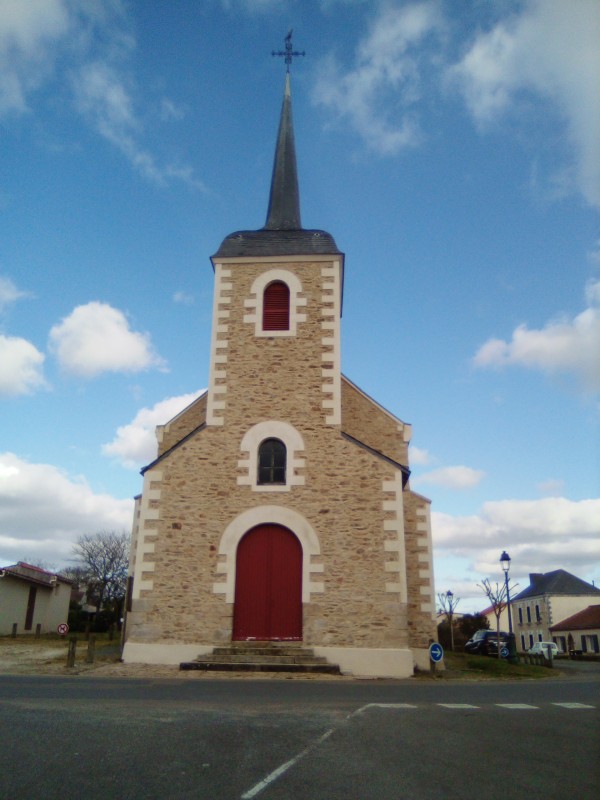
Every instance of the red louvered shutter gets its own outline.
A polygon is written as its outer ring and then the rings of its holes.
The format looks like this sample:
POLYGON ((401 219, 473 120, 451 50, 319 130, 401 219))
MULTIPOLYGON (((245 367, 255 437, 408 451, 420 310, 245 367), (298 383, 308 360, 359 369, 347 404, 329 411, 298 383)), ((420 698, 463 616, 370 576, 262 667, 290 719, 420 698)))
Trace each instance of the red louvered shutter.
POLYGON ((265 290, 263 300, 263 330, 289 330, 289 318, 290 294, 288 286, 285 283, 277 281, 268 285, 265 290))

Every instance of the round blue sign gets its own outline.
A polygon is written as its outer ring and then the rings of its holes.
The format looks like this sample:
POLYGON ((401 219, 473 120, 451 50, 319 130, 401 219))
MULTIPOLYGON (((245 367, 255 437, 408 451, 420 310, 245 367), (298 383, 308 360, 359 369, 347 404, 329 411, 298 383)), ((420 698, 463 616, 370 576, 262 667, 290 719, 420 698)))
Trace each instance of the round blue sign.
POLYGON ((501 648, 500 654, 502 658, 507 658, 509 655, 509 649, 505 646, 501 648))
POLYGON ((443 647, 438 643, 432 643, 429 648, 429 652, 430 658, 434 663, 439 663, 442 659, 444 654, 443 647))

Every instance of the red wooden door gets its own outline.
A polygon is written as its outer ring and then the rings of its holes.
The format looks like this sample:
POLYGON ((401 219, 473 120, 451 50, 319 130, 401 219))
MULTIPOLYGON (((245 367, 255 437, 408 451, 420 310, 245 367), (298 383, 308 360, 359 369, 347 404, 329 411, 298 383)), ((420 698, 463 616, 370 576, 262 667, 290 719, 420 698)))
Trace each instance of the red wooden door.
POLYGON ((302 548, 296 536, 286 528, 271 523, 254 528, 243 537, 238 546, 236 560, 236 578, 233 633, 233 640, 300 640, 302 636, 302 548))

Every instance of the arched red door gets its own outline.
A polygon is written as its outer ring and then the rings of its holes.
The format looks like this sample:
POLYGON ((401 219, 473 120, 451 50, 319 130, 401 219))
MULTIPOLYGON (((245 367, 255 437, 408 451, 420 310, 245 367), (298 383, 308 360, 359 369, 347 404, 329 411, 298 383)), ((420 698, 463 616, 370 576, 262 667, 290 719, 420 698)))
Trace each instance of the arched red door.
POLYGON ((243 537, 238 546, 236 560, 236 577, 233 632, 233 640, 302 640, 302 548, 296 536, 285 527, 273 524, 265 524, 252 529, 243 537))

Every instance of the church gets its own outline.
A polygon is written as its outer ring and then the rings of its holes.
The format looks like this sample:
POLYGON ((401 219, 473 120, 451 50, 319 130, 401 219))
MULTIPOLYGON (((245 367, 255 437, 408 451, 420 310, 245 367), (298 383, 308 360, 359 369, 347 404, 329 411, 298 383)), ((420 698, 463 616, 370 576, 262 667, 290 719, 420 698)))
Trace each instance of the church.
POLYGON ((429 500, 410 490, 408 448, 412 429, 342 374, 340 330, 345 259, 329 232, 302 228, 288 68, 276 146, 266 223, 262 229, 237 231, 225 237, 211 261, 214 269, 214 295, 208 390, 157 431, 157 458, 143 469, 143 493, 136 498, 123 655, 124 662, 175 664, 208 658, 220 647, 261 642, 272 648, 297 645, 349 675, 402 678, 429 667, 428 647, 436 636, 429 500))

